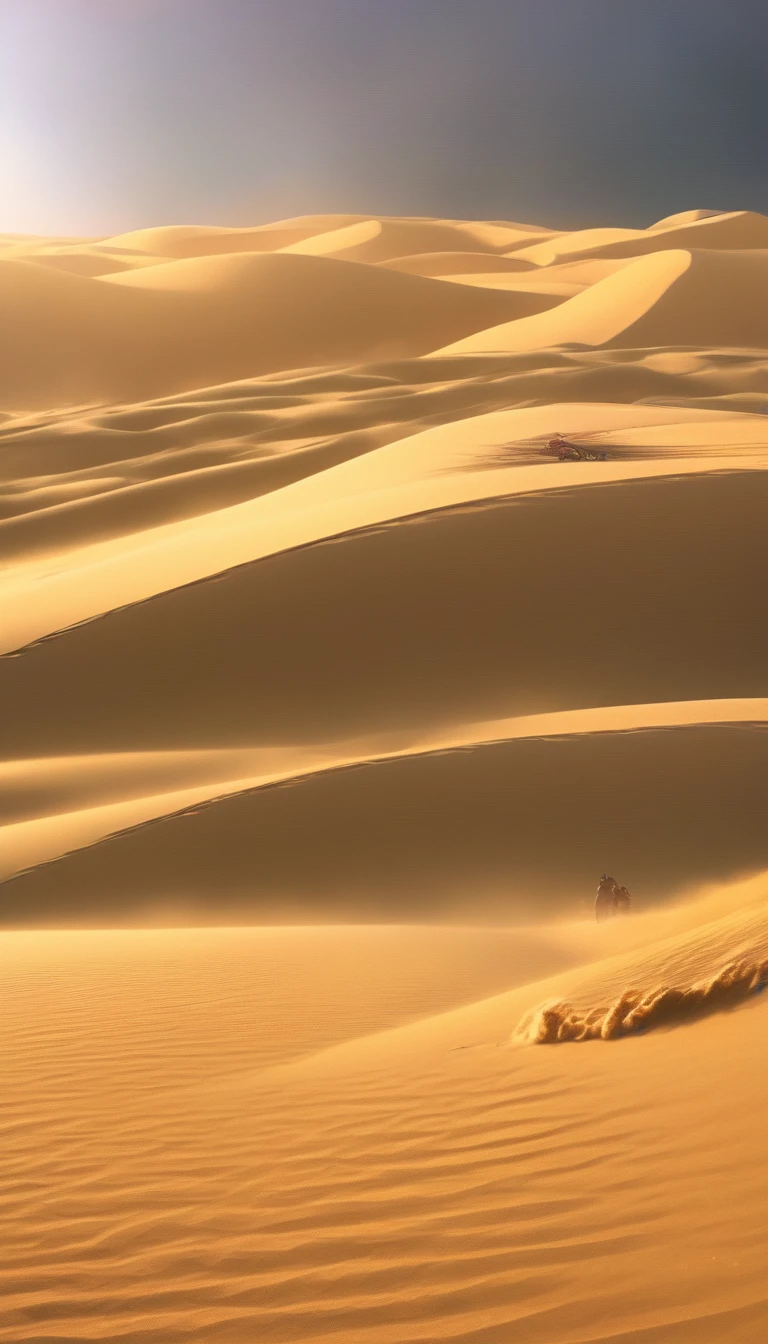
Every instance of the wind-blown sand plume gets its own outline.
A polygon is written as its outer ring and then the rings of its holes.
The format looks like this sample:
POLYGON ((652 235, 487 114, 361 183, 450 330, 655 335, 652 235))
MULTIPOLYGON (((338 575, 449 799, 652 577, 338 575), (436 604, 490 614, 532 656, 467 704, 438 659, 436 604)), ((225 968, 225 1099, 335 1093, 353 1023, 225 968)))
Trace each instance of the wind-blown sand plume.
POLYGON ((607 1041, 661 1027, 668 1027, 705 1014, 732 1007, 764 989, 768 983, 768 960, 758 962, 743 960, 729 963, 711 977, 683 989, 660 985, 646 991, 626 989, 610 1007, 579 1012, 566 1002, 554 1002, 533 1010, 518 1026, 515 1036, 531 1044, 546 1044, 595 1040, 607 1041))
POLYGON ((644 229, 561 231, 527 224, 320 214, 244 228, 160 226, 108 238, 0 237, 0 1012, 3 1024, 0 1171, 0 1340, 312 1344, 765 1344, 765 985, 768 980, 768 530, 768 218, 694 209, 644 229), (631 916, 597 923, 591 904, 603 869, 631 888, 631 916), (531 1050, 529 1040, 611 1043, 612 1049, 531 1050), (582 455, 559 462, 556 434, 582 455))

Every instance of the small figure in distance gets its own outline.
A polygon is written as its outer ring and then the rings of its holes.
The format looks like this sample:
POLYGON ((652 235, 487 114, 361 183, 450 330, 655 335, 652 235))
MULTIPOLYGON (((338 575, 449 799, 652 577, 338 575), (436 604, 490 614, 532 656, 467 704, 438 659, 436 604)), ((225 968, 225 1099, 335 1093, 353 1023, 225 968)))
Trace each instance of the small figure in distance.
POLYGON ((549 441, 549 451, 555 455, 559 461, 576 460, 581 460, 582 454, 580 449, 566 440, 561 433, 557 432, 553 438, 549 441))
POLYGON ((585 448, 569 441, 558 431, 553 438, 549 440, 548 451, 560 461, 608 461, 608 455, 605 450, 594 448, 585 448))
POLYGON ((598 886, 595 904, 595 915, 598 922, 615 915, 615 896, 618 889, 615 880, 604 872, 598 886))
POLYGON ((614 911, 617 915, 629 913, 631 905, 631 896, 626 886, 621 886, 615 890, 613 899, 614 911))

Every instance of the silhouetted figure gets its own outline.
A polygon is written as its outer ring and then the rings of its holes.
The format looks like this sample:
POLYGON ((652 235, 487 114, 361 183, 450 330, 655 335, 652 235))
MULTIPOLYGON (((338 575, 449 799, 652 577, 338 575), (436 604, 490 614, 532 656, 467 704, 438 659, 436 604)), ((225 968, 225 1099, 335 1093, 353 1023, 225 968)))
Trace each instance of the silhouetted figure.
POLYGON ((626 885, 616 889, 613 900, 614 910, 616 914, 627 914, 631 906, 631 897, 626 885))
POLYGON ((618 889, 615 880, 607 874, 603 874, 598 887, 595 904, 595 914, 598 921, 611 917, 615 912, 614 899, 618 889))

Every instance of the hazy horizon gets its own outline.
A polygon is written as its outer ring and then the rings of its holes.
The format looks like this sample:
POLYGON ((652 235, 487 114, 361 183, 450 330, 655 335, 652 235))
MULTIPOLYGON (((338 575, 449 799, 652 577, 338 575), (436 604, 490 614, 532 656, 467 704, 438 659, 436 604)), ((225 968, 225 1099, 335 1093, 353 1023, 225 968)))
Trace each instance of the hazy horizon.
POLYGON ((252 224, 298 214, 330 212, 523 220, 571 229, 597 223, 641 226, 688 208, 768 210, 768 185, 760 173, 768 120, 764 72, 768 17, 757 0, 645 0, 644 5, 616 5, 613 0, 418 0, 389 0, 385 7, 368 0, 113 0, 97 7, 85 0, 4 0, 0 25, 0 231, 99 235, 170 222, 252 224))

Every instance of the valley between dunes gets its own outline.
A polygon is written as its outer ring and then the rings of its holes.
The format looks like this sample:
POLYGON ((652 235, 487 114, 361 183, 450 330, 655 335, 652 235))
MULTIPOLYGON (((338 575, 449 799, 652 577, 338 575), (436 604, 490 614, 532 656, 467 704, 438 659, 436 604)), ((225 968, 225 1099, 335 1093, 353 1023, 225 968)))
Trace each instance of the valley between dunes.
POLYGON ((762 1344, 767 1328, 764 1130, 768 942, 768 218, 696 209, 642 229, 555 230, 521 223, 313 216, 253 228, 155 227, 107 239, 0 236, 0 1001, 2 1013, 0 1340, 296 1344, 762 1344), (630 990, 650 1000, 662 985, 673 991, 671 1013, 619 1038, 537 1045, 518 1027, 552 1001, 563 1019, 603 1021, 630 990), (632 917, 595 925, 591 902, 604 869, 631 888, 632 917), (560 462, 548 443, 561 433, 582 457, 560 462), (736 964, 737 989, 702 993, 736 964))

